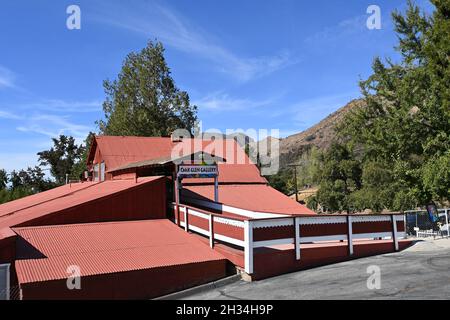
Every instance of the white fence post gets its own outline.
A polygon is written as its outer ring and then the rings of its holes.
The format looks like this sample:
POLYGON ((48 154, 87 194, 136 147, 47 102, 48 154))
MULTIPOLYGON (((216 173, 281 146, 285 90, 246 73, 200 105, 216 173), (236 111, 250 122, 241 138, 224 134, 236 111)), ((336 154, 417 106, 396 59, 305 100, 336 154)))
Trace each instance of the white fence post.
POLYGON ((392 236, 394 244, 395 250, 398 251, 399 249, 398 240, 397 227, 397 223, 395 215, 391 215, 392 225, 392 231, 393 235, 392 236))
POLYGON ((184 220, 185 228, 184 228, 187 233, 189 231, 188 220, 188 207, 183 208, 185 209, 184 216, 184 220))
POLYGON ((353 255, 353 239, 352 222, 352 217, 348 215, 347 217, 348 231, 348 245, 349 255, 353 255))
POLYGON ((253 228, 252 221, 246 220, 244 223, 244 255, 245 271, 248 275, 253 273, 253 228))
POLYGON ((407 214, 405 214, 403 215, 404 229, 404 238, 407 238, 407 214))
POLYGON ((450 235, 448 216, 448 209, 446 209, 444 210, 445 214, 446 227, 447 233, 447 239, 450 235))
POLYGON ((214 215, 210 214, 209 217, 209 224, 210 242, 210 247, 213 248, 214 246, 214 215))
POLYGON ((295 248, 296 260, 300 260, 300 217, 296 217, 294 218, 295 234, 295 248))

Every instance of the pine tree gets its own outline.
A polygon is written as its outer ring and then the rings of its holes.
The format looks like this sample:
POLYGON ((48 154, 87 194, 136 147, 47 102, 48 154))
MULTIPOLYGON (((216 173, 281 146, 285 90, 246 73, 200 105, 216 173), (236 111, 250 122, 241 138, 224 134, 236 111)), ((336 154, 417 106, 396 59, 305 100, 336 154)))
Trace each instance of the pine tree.
POLYGON ((169 68, 164 57, 164 47, 160 42, 154 43, 150 41, 147 46, 138 53, 131 53, 127 56, 117 79, 113 81, 104 80, 104 87, 107 97, 103 105, 105 119, 98 122, 101 133, 111 135, 148 136, 168 136, 176 129, 188 129, 191 133, 197 119, 196 115, 197 107, 190 104, 189 96, 185 91, 181 91, 176 87, 169 68))

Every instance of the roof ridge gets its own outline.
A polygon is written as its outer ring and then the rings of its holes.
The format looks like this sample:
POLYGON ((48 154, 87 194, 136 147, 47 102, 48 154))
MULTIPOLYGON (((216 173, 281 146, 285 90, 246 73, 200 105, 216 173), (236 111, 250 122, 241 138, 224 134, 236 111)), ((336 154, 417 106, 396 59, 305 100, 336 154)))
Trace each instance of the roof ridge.
MULTIPOLYGON (((92 183, 85 188, 81 188, 76 190, 73 190, 72 192, 57 196, 34 204, 2 214, 0 214, 0 218, 3 218, 14 214, 18 212, 38 206, 43 204, 49 202, 69 196, 81 191, 85 190, 98 184, 103 182, 85 182, 87 183, 92 183)), ((68 185, 66 184, 67 185, 59 186, 59 187, 63 187, 68 185)), ((19 198, 21 199, 16 199, 18 200, 25 199, 23 198, 19 198)), ((57 187, 54 189, 59 188, 57 187)), ((54 190, 52 189, 50 189, 50 190, 54 190)))
MULTIPOLYGON (((152 139, 171 139, 171 137, 151 136, 131 136, 111 135, 97 135, 96 138, 125 138, 152 139)), ((181 142, 185 140, 197 140, 210 141, 212 142, 218 140, 231 140, 235 141, 234 137, 223 137, 219 135, 218 137, 214 136, 215 138, 214 140, 210 138, 196 137, 192 137, 188 138, 188 137, 182 139, 181 142)))
POLYGON ((42 229, 65 228, 84 226, 101 225, 123 224, 132 223, 140 223, 150 221, 155 221, 170 220, 166 218, 162 218, 160 219, 155 219, 133 220, 112 221, 98 222, 89 222, 83 223, 65 224, 47 225, 33 226, 15 227, 11 227, 12 230, 19 230, 19 231, 23 230, 42 229))
MULTIPOLYGON (((117 183, 121 182, 123 183, 128 182, 129 185, 121 186, 119 190, 114 190, 105 194, 100 195, 94 199, 91 199, 87 202, 107 198, 114 194, 120 193, 125 190, 122 188, 131 189, 141 187, 147 183, 155 181, 161 178, 163 176, 153 176, 149 177, 140 177, 137 182, 137 183, 132 180, 120 179, 122 180, 109 180, 92 183, 92 184, 85 188, 79 189, 72 192, 68 193, 40 202, 36 204, 32 205, 9 212, 0 216, 0 222, 2 222, 2 219, 16 215, 26 210, 37 207, 41 205, 62 199, 70 196, 74 196, 91 188, 98 186, 102 184, 117 183)), ((74 205, 68 206, 65 208, 71 208, 79 206, 79 203, 74 205)), ((51 211, 46 214, 51 214, 56 211, 51 211)), ((9 225, 8 227, 14 227, 9 225)))

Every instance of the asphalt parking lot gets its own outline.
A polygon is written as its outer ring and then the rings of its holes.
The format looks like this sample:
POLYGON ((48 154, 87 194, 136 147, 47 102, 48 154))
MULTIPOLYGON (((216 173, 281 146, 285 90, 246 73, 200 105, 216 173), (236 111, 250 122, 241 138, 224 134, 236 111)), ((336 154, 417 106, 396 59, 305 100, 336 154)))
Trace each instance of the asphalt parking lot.
POLYGON ((401 252, 369 257, 283 275, 264 280, 249 283, 241 280, 213 289, 184 297, 183 299, 217 300, 228 299, 238 300, 245 299, 255 300, 274 299, 446 299, 450 298, 450 239, 428 239, 416 243, 411 247, 401 252), (377 289, 376 274, 373 270, 380 270, 379 289, 377 289), (367 288, 368 279, 372 276, 369 282, 371 289, 367 288), (368 269, 373 272, 368 274, 368 269))

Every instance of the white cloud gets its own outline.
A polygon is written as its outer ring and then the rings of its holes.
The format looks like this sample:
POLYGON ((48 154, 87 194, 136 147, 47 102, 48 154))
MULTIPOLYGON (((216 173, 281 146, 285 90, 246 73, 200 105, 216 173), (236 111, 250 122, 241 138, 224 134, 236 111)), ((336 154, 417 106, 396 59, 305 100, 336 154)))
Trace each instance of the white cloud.
POLYGON ((54 112, 89 112, 99 108, 99 103, 95 101, 89 102, 67 102, 63 100, 47 100, 43 102, 32 103, 15 107, 15 109, 21 109, 34 110, 31 115, 27 112, 22 112, 21 114, 0 110, 0 118, 18 122, 21 124, 15 128, 22 132, 29 132, 36 133, 50 137, 56 137, 62 134, 74 136, 77 141, 81 143, 92 129, 92 127, 71 122, 69 115, 64 115, 53 113, 54 112), (43 110, 52 112, 51 114, 39 112, 43 110))
POLYGON ((129 11, 128 7, 119 7, 113 8, 110 4, 96 20, 105 23, 141 34, 149 38, 157 38, 164 43, 181 51, 199 56, 214 63, 217 67, 218 71, 225 73, 241 81, 246 81, 269 74, 290 65, 298 62, 288 51, 284 50, 272 56, 252 57, 241 57, 219 44, 218 40, 210 34, 193 25, 183 17, 174 11, 155 3, 149 4, 147 2, 147 6, 139 8, 134 7, 134 11, 129 11))
POLYGON ((28 167, 32 167, 38 164, 38 156, 34 153, 30 152, 26 153, 13 153, 9 152, 7 153, 0 153, 0 169, 4 169, 8 172, 15 170, 25 169, 28 167))
POLYGON ((217 111, 222 111, 245 110, 261 107, 268 105, 273 102, 273 99, 261 100, 253 100, 245 98, 235 98, 231 97, 227 94, 218 93, 214 93, 204 97, 199 100, 192 102, 196 105, 201 109, 205 109, 217 111))
POLYGON ((82 143, 89 132, 93 130, 92 126, 89 126, 73 122, 70 115, 79 112, 87 112, 98 110, 100 103, 96 101, 89 101, 85 102, 81 101, 68 102, 64 100, 54 100, 44 100, 40 102, 31 103, 15 106, 14 109, 18 109, 22 111, 21 113, 16 113, 0 109, 0 119, 6 119, 12 121, 12 123, 17 123, 16 130, 23 132, 35 133, 49 137, 57 137, 62 134, 73 136, 77 141, 77 143, 82 143), (69 114, 62 114, 58 112, 69 112, 69 114))
POLYGON ((14 88, 15 86, 14 82, 16 77, 14 73, 10 70, 2 66, 0 66, 0 89, 3 88, 14 88))
POLYGON ((366 27, 366 21, 367 17, 364 15, 359 15, 354 17, 343 20, 337 24, 323 29, 313 34, 304 40, 308 43, 323 43, 335 40, 338 40, 363 31, 368 30, 366 27))
POLYGON ((77 141, 77 143, 81 143, 86 137, 89 132, 92 128, 88 126, 74 123, 70 121, 68 116, 64 116, 50 115, 42 114, 44 115, 38 115, 32 116, 25 120, 23 125, 17 127, 17 130, 24 132, 32 132, 51 137, 56 137, 62 134, 73 136, 77 141))
POLYGON ((335 47, 343 48, 343 46, 360 47, 374 45, 371 41, 374 37, 386 37, 385 31, 392 31, 392 23, 389 15, 386 13, 381 16, 381 30, 368 30, 366 23, 370 15, 366 14, 354 16, 343 20, 334 25, 326 27, 319 31, 305 38, 305 42, 307 45, 316 47, 319 51, 328 50, 324 48, 335 47))
POLYGON ((38 102, 32 103, 21 106, 25 108, 47 110, 45 111, 68 112, 73 112, 77 113, 84 112, 97 112, 101 110, 102 106, 102 102, 98 100, 84 101, 70 101, 58 99, 48 99, 38 102))
POLYGON ((23 118, 18 115, 7 111, 0 110, 0 118, 11 120, 19 120, 23 118))

